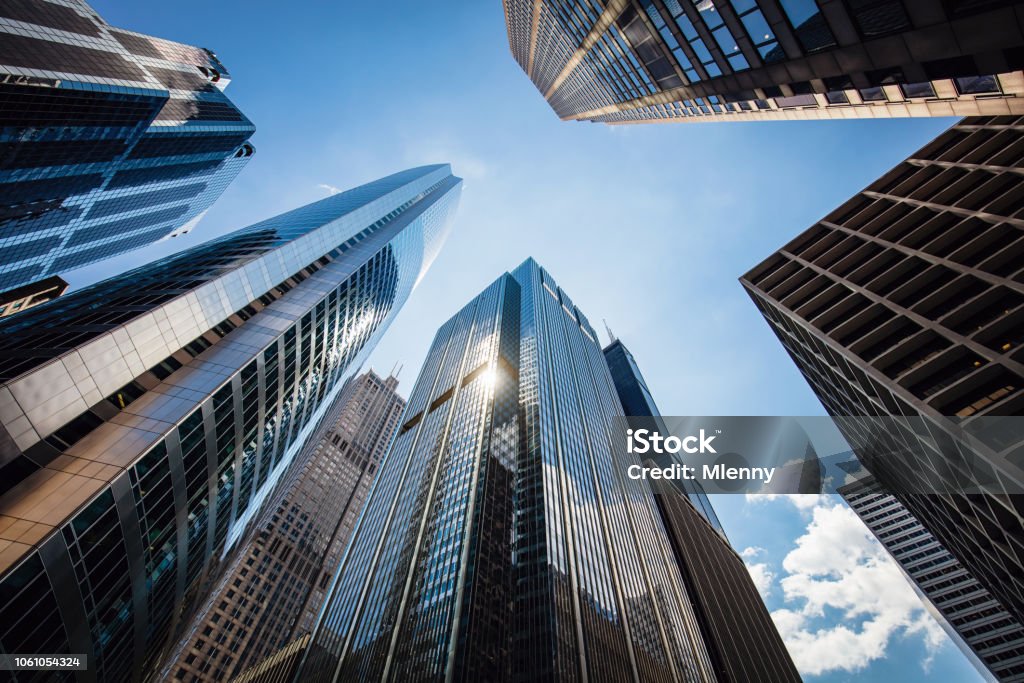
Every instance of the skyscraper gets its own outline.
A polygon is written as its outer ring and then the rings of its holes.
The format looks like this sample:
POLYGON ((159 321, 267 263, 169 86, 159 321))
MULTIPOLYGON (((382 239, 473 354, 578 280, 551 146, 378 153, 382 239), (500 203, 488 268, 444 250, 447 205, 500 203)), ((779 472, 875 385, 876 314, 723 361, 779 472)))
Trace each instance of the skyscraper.
POLYGON ((830 415, 883 418, 887 432, 876 449, 857 433, 858 420, 837 420, 861 461, 887 492, 891 493, 1018 619, 1024 621, 1024 532, 1020 491, 1023 478, 1014 449, 1019 446, 1020 430, 978 427, 996 416, 1019 416, 1024 402, 1024 283, 1023 185, 1021 177, 1024 125, 1017 117, 969 117, 955 125, 740 278, 742 283, 830 415), (957 436, 962 429, 974 432, 977 439, 970 445, 957 436), (960 481, 990 482, 985 487, 961 487, 960 481))
POLYGON ((840 487, 839 493, 898 564, 949 636, 984 677, 1008 683, 1024 682, 1024 626, 1005 609, 938 541, 896 498, 866 481, 840 487))
POLYGON ((397 680, 531 681, 536 680, 715 680, 650 490, 613 465, 613 421, 623 413, 592 326, 563 290, 532 259, 499 278, 439 329, 410 398, 396 439, 387 455, 295 681, 397 680))
POLYGON ((351 374, 358 368, 437 254, 447 234, 462 184, 446 164, 407 170, 286 213, 71 294, 0 323, 0 603, 0 647, 5 653, 86 653, 97 680, 120 681, 153 674, 179 619, 202 597, 202 587, 217 575, 222 551, 236 540, 351 374))
MULTIPOLYGON (((616 391, 624 410, 624 415, 637 419, 650 417, 648 428, 663 434, 669 434, 670 430, 663 423, 660 412, 633 355, 619 339, 613 339, 603 351, 616 391)), ((724 537, 725 532, 710 501, 698 482, 686 480, 676 480, 695 508, 717 532, 724 537)))
POLYGON ((255 129, 252 124, 222 93, 230 79, 224 66, 211 51, 110 27, 82 0, 0 0, 0 145, 0 292, 190 230, 247 162, 254 149, 246 142, 255 129))
MULTIPOLYGON (((666 530, 716 676, 718 683, 767 683, 800 682, 800 676, 741 558, 731 546, 708 497, 695 481, 650 481, 661 519, 666 530)), ((620 340, 614 339, 603 351, 615 386, 630 424, 669 434, 651 393, 633 355, 620 340)))
POLYGON ((820 119, 1013 114, 1024 114, 1024 36, 1016 2, 973 2, 966 0, 859 0, 851 3, 822 0, 543 0, 503 0, 511 53, 561 119, 616 123, 670 121, 820 119))
POLYGON ((349 381, 316 434, 306 444, 255 530, 255 535, 240 552, 190 630, 184 648, 166 671, 167 680, 216 682, 228 680, 298 638, 311 633, 330 582, 364 504, 377 468, 398 427, 405 400, 396 393, 397 378, 382 378, 371 370, 349 381))

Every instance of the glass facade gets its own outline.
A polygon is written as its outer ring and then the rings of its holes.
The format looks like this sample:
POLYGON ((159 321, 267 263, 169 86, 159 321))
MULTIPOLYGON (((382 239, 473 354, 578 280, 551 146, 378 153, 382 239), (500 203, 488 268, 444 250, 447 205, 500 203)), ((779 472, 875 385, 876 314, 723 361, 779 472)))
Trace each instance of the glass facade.
POLYGON ((253 124, 222 94, 230 76, 215 55, 206 50, 112 28, 84 2, 0 0, 0 93, 5 105, 0 112, 0 292, 191 230, 252 155, 253 124))
POLYGON ((17 597, 0 605, 0 648, 7 652, 86 652, 99 680, 153 679, 172 638, 203 597, 204 588, 220 574, 222 554, 241 536, 268 494, 432 262, 446 237, 462 185, 445 164, 411 169, 314 203, 53 301, 2 322, 7 370, 0 391, 0 460, 5 491, 0 496, 0 592, 17 597), (54 602, 58 607, 59 625, 29 637, 18 619, 54 602))
POLYGON ((1018 171, 1024 158, 1024 126, 1018 116, 964 118, 743 276, 741 282, 826 409, 833 416, 865 468, 1018 619, 1024 623, 1024 508, 1016 492, 1024 479, 1018 455, 1021 443, 997 429, 979 429, 977 419, 1021 415, 1024 409, 1024 237, 1021 233, 1024 190, 1018 171), (888 443, 866 436, 855 420, 841 420, 843 416, 893 417, 888 443), (968 445, 951 437, 963 430, 977 438, 968 445), (995 482, 969 492, 961 482, 995 482), (920 481, 947 482, 923 492, 920 481))
POLYGON ((399 432, 383 464, 296 679, 306 681, 383 680, 625 680, 715 680, 650 490, 612 467, 612 421, 623 413, 593 328, 563 290, 531 259, 511 273, 506 273, 439 329, 409 400, 399 432))
MULTIPOLYGON (((696 481, 661 481, 649 482, 661 520, 669 537, 673 553, 704 641, 717 681, 743 681, 751 683, 798 683, 801 679, 779 634, 741 558, 732 547, 703 487, 696 481)), ((617 395, 632 428, 646 428, 664 434, 670 433, 632 353, 620 340, 614 339, 603 351, 617 395)), ((668 466, 672 461, 657 462, 658 466, 668 466)))
POLYGON ((940 0, 835 3, 812 0, 626 0, 541 0, 536 3, 504 0, 508 37, 513 56, 562 119, 618 123, 668 121, 826 119, 864 117, 1024 114, 1024 34, 1007 10, 1012 3, 1004 0, 965 7, 940 0), (993 41, 977 42, 982 32, 993 41))
POLYGON ((329 584, 367 497, 374 476, 398 426, 406 402, 396 393, 397 378, 382 378, 371 370, 348 382, 321 427, 296 457, 281 487, 236 554, 219 585, 189 628, 179 651, 164 668, 163 680, 215 682, 229 680, 294 641, 308 636, 323 605, 329 584))
MULTIPOLYGON (((624 415, 635 418, 651 418, 648 428, 666 435, 670 432, 661 420, 661 414, 632 353, 621 341, 616 339, 603 350, 616 391, 624 410, 624 415)), ((725 531, 720 522, 707 495, 697 481, 679 481, 675 483, 682 488, 681 492, 691 501, 695 508, 722 537, 726 538, 725 531)))

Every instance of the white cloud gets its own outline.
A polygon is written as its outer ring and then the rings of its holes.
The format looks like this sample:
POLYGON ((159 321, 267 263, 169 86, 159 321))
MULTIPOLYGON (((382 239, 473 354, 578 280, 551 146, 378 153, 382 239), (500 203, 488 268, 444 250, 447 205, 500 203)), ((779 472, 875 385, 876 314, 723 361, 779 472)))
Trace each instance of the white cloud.
POLYGON ((744 559, 751 559, 762 555, 766 552, 764 548, 753 546, 755 547, 748 547, 741 551, 740 554, 744 559))
POLYGON ((787 500, 800 510, 805 511, 811 510, 817 506, 821 500, 820 494, 768 494, 748 493, 745 500, 749 503, 763 503, 772 502, 778 500, 787 500))
POLYGON ((330 196, 336 195, 343 190, 331 185, 322 183, 317 185, 318 188, 326 190, 330 196))
POLYGON ((776 576, 767 563, 752 561, 756 558, 766 554, 765 548, 753 546, 743 549, 739 554, 743 559, 753 582, 758 591, 763 598, 767 598, 771 593, 776 576))
POLYGON ((763 599, 768 597, 771 594, 773 585, 776 577, 769 567, 767 563, 747 563, 747 569, 756 588, 763 599))
MULTIPOLYGON (((921 638, 928 656, 922 666, 927 668, 932 657, 947 641, 944 632, 929 614, 896 564, 849 508, 819 496, 778 496, 811 515, 808 527, 782 562, 784 573, 779 581, 787 607, 772 612, 772 616, 801 673, 808 677, 835 671, 858 672, 885 655, 894 638, 921 638)), ((753 503, 767 503, 766 497, 754 497, 753 503)))

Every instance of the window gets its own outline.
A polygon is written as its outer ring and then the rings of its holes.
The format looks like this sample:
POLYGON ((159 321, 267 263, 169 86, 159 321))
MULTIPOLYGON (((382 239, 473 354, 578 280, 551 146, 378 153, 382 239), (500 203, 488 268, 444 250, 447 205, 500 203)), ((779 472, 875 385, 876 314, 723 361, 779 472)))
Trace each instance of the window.
POLYGON ((887 99, 882 87, 870 87, 872 88, 861 89, 860 93, 862 100, 866 102, 873 101, 884 101, 887 99))
POLYGON ((923 82, 921 83, 914 83, 902 84, 900 87, 905 97, 909 99, 935 97, 935 92, 931 82, 923 82))
POLYGON ((796 35, 807 52, 813 52, 834 46, 836 42, 827 23, 814 0, 779 0, 793 28, 796 35))
POLYGON ((972 94, 1001 93, 997 78, 993 75, 984 75, 982 76, 973 76, 956 78, 954 81, 958 93, 962 95, 972 94))
POLYGON ((883 35, 910 28, 910 23, 903 6, 902 2, 887 0, 847 0, 850 8, 862 35, 866 37, 871 37, 883 35))

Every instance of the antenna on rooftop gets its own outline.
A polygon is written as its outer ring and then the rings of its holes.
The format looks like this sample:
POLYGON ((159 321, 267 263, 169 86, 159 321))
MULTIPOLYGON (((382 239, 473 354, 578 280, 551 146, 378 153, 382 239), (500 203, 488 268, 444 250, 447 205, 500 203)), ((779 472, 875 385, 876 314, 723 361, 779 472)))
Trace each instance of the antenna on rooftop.
POLYGON ((613 332, 608 324, 606 319, 602 319, 606 329, 607 334, 609 338, 610 343, 614 343, 617 339, 613 332))

